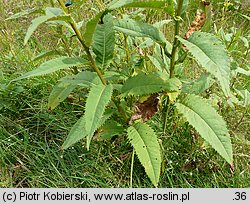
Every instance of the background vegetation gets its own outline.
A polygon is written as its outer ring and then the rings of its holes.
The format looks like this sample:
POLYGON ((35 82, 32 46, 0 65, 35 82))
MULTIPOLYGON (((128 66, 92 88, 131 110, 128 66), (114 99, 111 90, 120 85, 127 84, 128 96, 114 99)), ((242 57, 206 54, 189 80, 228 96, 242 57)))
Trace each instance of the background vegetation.
MULTIPOLYGON (((61 104, 51 113, 47 108, 47 102, 51 89, 58 79, 65 75, 66 71, 16 82, 8 85, 11 80, 32 69, 45 60, 33 60, 38 54, 51 49, 59 45, 58 53, 63 52, 68 48, 68 53, 73 52, 79 46, 76 40, 62 42, 57 39, 58 30, 41 25, 28 44, 24 47, 23 40, 27 29, 33 17, 26 17, 11 21, 4 20, 13 14, 29 8, 50 6, 50 1, 14 0, 1 0, 0 5, 0 187, 130 187, 130 173, 132 149, 127 140, 121 138, 103 142, 93 141, 88 152, 84 146, 84 142, 78 143, 64 152, 60 148, 70 129, 82 114, 82 108, 85 102, 82 98, 86 94, 75 91, 73 96, 74 100, 70 98, 61 104)), ((161 139, 164 153, 164 160, 159 187, 249 187, 250 171, 250 113, 249 106, 245 107, 238 106, 234 109, 227 107, 213 89, 213 94, 209 96, 215 103, 219 102, 218 108, 220 113, 227 122, 233 144, 235 173, 231 173, 229 166, 213 149, 207 148, 194 130, 188 124, 170 121, 169 128, 166 133, 157 136, 161 139)), ((249 3, 245 1, 226 1, 214 0, 212 14, 213 25, 211 32, 217 34, 227 46, 233 59, 245 69, 248 74, 236 74, 233 83, 238 89, 250 90, 249 69, 249 16, 249 3), (240 29, 240 37, 236 41, 232 38, 240 29)), ((87 1, 84 7, 75 8, 75 18, 79 20, 89 18, 108 1, 87 1)), ((136 157, 134 165, 133 180, 133 187, 152 187, 151 183, 145 174, 143 169, 136 157)), ((183 16, 184 21, 181 30, 183 36, 193 18, 199 1, 190 0, 188 13, 183 16)), ((150 22, 155 22, 169 17, 166 15, 149 10, 137 15, 142 15, 150 22)), ((160 115, 156 115, 151 122, 154 128, 161 132, 163 128, 160 115)), ((174 27, 170 25, 163 28, 166 37, 174 27)), ((194 79, 199 72, 198 68, 193 64, 194 72, 189 74, 194 79)), ((188 61, 186 61, 188 67, 192 62, 188 61)))

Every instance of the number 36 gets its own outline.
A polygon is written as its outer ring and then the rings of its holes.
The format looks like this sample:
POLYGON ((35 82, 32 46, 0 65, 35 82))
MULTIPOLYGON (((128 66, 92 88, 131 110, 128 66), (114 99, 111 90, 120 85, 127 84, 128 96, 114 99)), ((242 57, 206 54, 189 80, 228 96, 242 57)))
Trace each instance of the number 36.
POLYGON ((246 200, 247 196, 246 197, 246 192, 235 192, 236 198, 235 196, 234 200, 246 200))

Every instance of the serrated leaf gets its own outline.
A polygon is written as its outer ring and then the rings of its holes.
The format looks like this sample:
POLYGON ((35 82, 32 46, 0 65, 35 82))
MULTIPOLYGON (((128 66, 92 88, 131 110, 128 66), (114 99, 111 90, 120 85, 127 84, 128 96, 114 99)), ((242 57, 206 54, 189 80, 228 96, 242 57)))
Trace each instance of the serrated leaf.
POLYGON ((59 103, 66 99, 71 92, 79 85, 82 87, 86 88, 90 88, 91 86, 101 84, 101 82, 97 74, 93 72, 88 71, 84 71, 72 76, 67 76, 60 79, 61 80, 58 80, 61 82, 54 86, 52 91, 50 94, 48 102, 48 106, 49 110, 52 110, 59 105, 59 103))
POLYGON ((83 115, 75 124, 71 129, 67 137, 62 146, 62 149, 66 149, 68 148, 80 140, 86 137, 87 135, 85 129, 85 118, 83 115))
POLYGON ((108 66, 113 58, 113 56, 115 45, 115 33, 113 23, 113 19, 112 15, 109 14, 104 17, 104 24, 97 25, 93 40, 93 50, 96 56, 96 62, 99 68, 103 70, 104 69, 108 66))
POLYGON ((89 95, 86 102, 85 110, 85 114, 86 122, 85 127, 87 134, 87 149, 89 149, 90 143, 94 133, 98 127, 103 115, 106 106, 110 100, 112 95, 113 89, 112 85, 109 85, 105 86, 101 84, 99 85, 93 86, 90 91, 89 95))
POLYGON ((131 126, 127 129, 128 134, 127 135, 131 144, 134 148, 137 155, 147 174, 154 186, 157 186, 159 180, 161 165, 161 159, 160 146, 157 140, 157 137, 152 128, 147 125, 147 124, 142 123, 138 123, 131 126))
POLYGON ((173 15, 174 11, 174 5, 173 0, 163 1, 159 1, 149 0, 145 1, 131 0, 114 0, 108 5, 108 9, 112 10, 123 7, 128 8, 142 8, 155 9, 159 9, 164 10, 165 13, 169 13, 167 14, 173 15))
POLYGON ((139 22, 131 19, 125 18, 127 19, 123 19, 114 21, 115 29, 116 30, 120 32, 122 32, 128 35, 130 35, 136 37, 148 37, 157 42, 160 44, 164 45, 166 44, 166 40, 163 33, 157 28, 147 23, 139 22))
POLYGON ((187 95, 184 99, 176 104, 178 110, 197 131, 224 159, 230 164, 231 164, 233 160, 232 151, 232 146, 230 136, 227 129, 226 124, 222 117, 216 112, 214 108, 210 105, 202 98, 198 96, 194 95, 187 95))
POLYGON ((202 32, 194 32, 192 36, 188 39, 188 41, 183 39, 179 37, 178 38, 187 48, 192 55, 193 55, 200 65, 217 78, 224 93, 228 98, 231 94, 230 93, 230 59, 226 51, 224 46, 221 41, 219 41, 216 37, 211 34, 202 32))
POLYGON ((62 57, 51 60, 50 60, 40 65, 38 68, 31 71, 11 81, 15 81, 31 77, 43 75, 51 73, 57 71, 61 69, 66 69, 75 66, 77 66, 89 64, 89 62, 85 59, 78 57, 62 57))
POLYGON ((54 16, 48 15, 44 16, 40 16, 32 20, 31 24, 28 29, 25 36, 24 43, 25 44, 27 44, 28 41, 35 30, 36 30, 39 25, 47 21, 54 16))
POLYGON ((105 11, 102 11, 98 13, 95 17, 88 21, 86 25, 85 32, 83 35, 84 41, 87 47, 90 47, 92 45, 93 39, 94 34, 99 21, 104 12, 105 11))
POLYGON ((68 83, 61 82, 54 86, 50 94, 48 101, 48 109, 51 110, 52 110, 60 104, 60 102, 64 101, 69 95, 76 87, 76 85, 72 85, 68 83))
POLYGON ((91 86, 101 84, 101 81, 97 74, 94 72, 86 71, 84 71, 77 74, 78 75, 71 76, 67 76, 63 78, 62 77, 59 81, 73 85, 79 85, 83 87, 90 88, 91 86))
MULTIPOLYGON (((71 127, 70 133, 69 133, 67 138, 64 142, 62 146, 62 149, 66 149, 74 144, 80 140, 86 137, 87 137, 87 133, 85 129, 85 116, 82 116, 72 128, 71 127)), ((112 115, 114 112, 112 111, 114 110, 106 109, 97 128, 98 128, 106 122, 112 115)))
POLYGON ((68 15, 56 15, 60 13, 58 11, 50 10, 51 11, 47 11, 47 15, 44 16, 40 16, 32 20, 31 24, 28 29, 25 36, 24 43, 24 44, 28 44, 27 43, 33 33, 38 27, 40 25, 48 21, 54 21, 59 20, 69 22, 71 19, 72 18, 68 15))
POLYGON ((179 90, 181 86, 181 82, 176 78, 168 79, 169 80, 164 80, 158 76, 153 74, 146 75, 144 74, 140 74, 136 76, 129 78, 124 84, 122 88, 122 92, 124 96, 129 95, 135 95, 139 96, 144 95, 155 93, 163 91, 163 90, 169 92, 177 91, 179 90))

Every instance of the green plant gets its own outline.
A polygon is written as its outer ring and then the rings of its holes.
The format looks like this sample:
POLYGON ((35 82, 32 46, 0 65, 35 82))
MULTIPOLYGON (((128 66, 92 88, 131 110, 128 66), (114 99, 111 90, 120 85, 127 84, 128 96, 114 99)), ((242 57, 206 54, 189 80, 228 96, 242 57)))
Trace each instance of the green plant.
MULTIPOLYGON (((76 22, 70 7, 66 7, 62 0, 57 1, 61 8, 51 7, 43 9, 34 9, 13 15, 8 20, 35 13, 42 14, 33 20, 25 36, 24 43, 27 44, 31 36, 40 24, 45 23, 52 27, 57 25, 59 36, 64 44, 66 56, 61 56, 43 63, 37 68, 13 80, 13 82, 18 80, 50 73, 63 69, 68 69, 72 71, 70 75, 60 79, 58 84, 54 86, 49 98, 48 105, 49 110, 53 110, 77 87, 84 91, 88 91, 84 114, 71 129, 67 138, 62 146, 64 150, 85 137, 88 150, 94 135, 101 140, 111 138, 112 136, 126 134, 153 185, 157 186, 159 180, 162 160, 161 149, 156 133, 147 122, 157 113, 165 116, 164 125, 164 134, 168 125, 167 121, 177 112, 194 127, 199 134, 233 167, 232 146, 229 133, 225 122, 208 100, 200 96, 217 81, 227 101, 237 103, 236 99, 230 91, 230 58, 222 42, 212 34, 200 31, 206 20, 205 10, 210 3, 206 1, 201 1, 196 17, 186 34, 185 39, 181 37, 180 28, 182 21, 181 15, 187 7, 183 7, 183 0, 179 0, 176 6, 173 0, 161 1, 114 0, 108 5, 101 5, 99 10, 95 16, 88 20, 76 22), (138 15, 138 11, 142 12, 146 9, 160 10, 171 16, 172 20, 164 20, 150 24, 138 15), (192 59, 207 72, 197 80, 187 79, 184 69, 192 70, 192 66, 186 67, 183 62, 188 58, 192 59), (170 43, 161 30, 161 27, 174 21, 174 40, 170 43), (76 37, 83 49, 83 53, 78 50, 72 51, 68 49, 67 39, 76 37), (130 11, 129 8, 140 8, 129 15, 124 11, 130 11), (118 18, 112 18, 114 14, 118 18), (173 106, 175 111, 170 110, 173 106)), ((56 53, 52 51, 38 56, 40 58, 56 53)), ((86 1, 79 1, 78 6, 83 5, 86 1)), ((56 5, 56 2, 52 1, 52 5, 56 5)))
MULTIPOLYGON (((220 28, 217 32, 218 35, 224 43, 230 53, 230 54, 233 59, 231 63, 231 74, 233 81, 232 79, 231 87, 239 96, 239 97, 243 99, 237 104, 244 107, 250 106, 249 105, 249 91, 247 85, 243 86, 238 84, 237 81, 240 80, 245 77, 249 77, 250 73, 249 68, 249 56, 248 58, 249 52, 249 36, 247 37, 243 37, 246 36, 243 32, 241 28, 239 29, 234 28, 236 27, 231 27, 226 33, 224 29, 220 28)), ((245 21, 250 21, 246 19, 245 19, 245 21)))

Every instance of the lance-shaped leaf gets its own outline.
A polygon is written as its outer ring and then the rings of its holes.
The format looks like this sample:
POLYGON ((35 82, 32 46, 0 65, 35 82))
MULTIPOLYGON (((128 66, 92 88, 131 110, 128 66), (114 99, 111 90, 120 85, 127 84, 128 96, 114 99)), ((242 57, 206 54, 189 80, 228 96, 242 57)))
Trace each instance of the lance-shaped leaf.
POLYGON ((86 137, 87 136, 85 128, 85 118, 83 115, 75 124, 71 129, 67 137, 62 146, 62 149, 66 149, 68 148, 80 140, 86 137))
POLYGON ((170 92, 177 91, 181 88, 181 83, 177 78, 167 79, 169 80, 164 80, 158 76, 153 74, 146 75, 144 74, 140 74, 136 76, 128 79, 124 84, 122 88, 122 96, 132 95, 136 95, 138 96, 150 94, 159 92, 164 91, 170 92))
POLYGON ((131 19, 125 18, 127 19, 123 19, 115 21, 114 20, 115 30, 117 30, 117 31, 125 33, 125 34, 137 37, 148 37, 157 42, 160 44, 164 45, 166 44, 166 40, 163 33, 157 28, 152 25, 146 23, 140 22, 131 19))
POLYGON ((63 14, 62 10, 57 8, 47 8, 46 11, 46 15, 42 16, 40 16, 32 20, 31 24, 28 29, 26 33, 25 39, 24 40, 24 44, 26 44, 35 30, 37 29, 39 25, 48 21, 56 21, 60 20, 61 21, 70 22, 71 20, 71 19, 70 15, 67 15, 63 14))
MULTIPOLYGON (((85 128, 85 123, 86 125, 85 119, 85 115, 79 119, 71 129, 69 134, 68 135, 67 139, 65 140, 62 146, 62 149, 66 149, 74 144, 80 140, 86 137, 87 137, 87 132, 85 128)), ((101 119, 99 125, 97 126, 97 130, 101 126, 111 117, 114 112, 114 110, 113 109, 109 109, 107 108, 101 119)))
POLYGON ((59 82, 61 83, 59 83, 53 87, 53 89, 50 94, 48 101, 48 109, 51 110, 52 110, 59 105, 59 103, 65 100, 69 95, 76 87, 76 85, 72 85, 69 83, 59 82))
POLYGON ((231 95, 230 92, 230 59, 226 51, 224 46, 221 41, 219 41, 216 37, 211 34, 202 32, 195 32, 188 40, 188 41, 183 39, 179 37, 178 38, 187 48, 189 51, 195 58, 200 65, 217 78, 224 93, 227 97, 231 95))
POLYGON ((83 35, 84 41, 87 47, 90 47, 92 45, 93 39, 94 34, 99 21, 104 12, 105 11, 102 11, 100 12, 93 18, 88 21, 86 25, 85 32, 83 35))
POLYGON ((51 60, 50 60, 40 65, 38 68, 31 71, 11 81, 15 81, 31 77, 38 76, 51 73, 57 71, 61 69, 66 69, 75 66, 88 65, 89 63, 86 59, 78 57, 62 57, 51 60))
POLYGON ((169 13, 167 14, 173 15, 174 11, 174 4, 173 0, 161 1, 149 0, 145 1, 133 0, 114 0, 108 5, 108 9, 112 10, 123 7, 128 8, 144 8, 155 9, 159 9, 164 10, 165 13, 169 13))
POLYGON ((89 95, 86 102, 85 111, 85 117, 86 121, 85 128, 87 135, 87 149, 89 149, 90 143, 95 131, 99 126, 104 112, 107 104, 108 104, 110 100, 112 95, 113 89, 112 85, 109 85, 105 86, 101 84, 99 85, 93 86, 90 91, 89 95))
POLYGON ((69 95, 78 85, 85 88, 89 88, 95 85, 101 84, 101 81, 96 73, 88 71, 84 71, 72 76, 67 76, 60 79, 58 84, 54 86, 52 91, 50 94, 48 101, 48 106, 49 110, 52 110, 59 105, 59 103, 65 100, 69 95))
POLYGON ((131 126, 127 129, 128 134, 127 135, 131 144, 134 148, 137 155, 147 174, 154 186, 157 186, 159 180, 161 165, 161 156, 159 143, 158 143, 156 134, 154 132, 151 127, 150 127, 146 124, 142 123, 138 123, 131 126))
POLYGON ((113 56, 115 45, 115 33, 113 23, 113 19, 112 15, 109 14, 104 17, 104 24, 97 25, 97 27, 94 36, 93 50, 96 55, 96 61, 99 68, 103 70, 104 69, 108 66, 113 58, 113 56))
POLYGON ((28 44, 27 43, 33 33, 37 28, 39 25, 47 21, 51 18, 55 16, 51 15, 53 16, 49 15, 45 15, 47 16, 40 16, 32 20, 31 24, 28 29, 26 33, 25 39, 24 40, 24 44, 28 44))
POLYGON ((222 117, 216 112, 214 108, 210 105, 202 98, 198 96, 194 95, 188 95, 184 98, 185 99, 175 104, 178 110, 197 131, 224 159, 231 165, 233 160, 232 151, 232 146, 230 136, 227 129, 226 124, 222 117))

